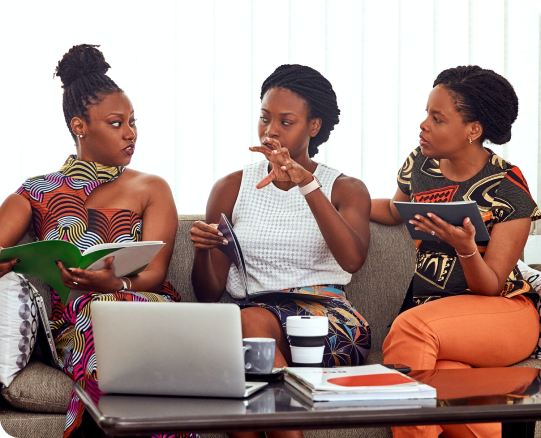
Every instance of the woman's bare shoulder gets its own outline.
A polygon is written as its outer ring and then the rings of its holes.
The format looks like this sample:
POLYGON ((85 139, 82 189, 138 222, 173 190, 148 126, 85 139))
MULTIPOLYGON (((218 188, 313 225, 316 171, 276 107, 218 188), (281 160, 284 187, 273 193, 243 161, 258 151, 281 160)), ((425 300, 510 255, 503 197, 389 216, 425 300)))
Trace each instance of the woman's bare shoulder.
POLYGON ((348 176, 344 174, 340 174, 335 181, 332 194, 342 195, 347 196, 352 195, 363 196, 369 196, 368 190, 364 182, 357 178, 348 176))
POLYGON ((239 170, 228 175, 216 181, 212 189, 207 202, 206 217, 208 223, 217 223, 220 218, 220 214, 223 213, 231 220, 231 215, 239 193, 242 180, 243 171, 239 170))
POLYGON ((146 173, 131 169, 126 169, 122 176, 125 181, 138 186, 141 188, 159 189, 165 186, 169 187, 169 185, 165 179, 159 176, 154 174, 146 173))
POLYGON ((216 181, 212 190, 228 190, 226 191, 236 189, 237 194, 240 187, 242 180, 243 170, 239 170, 225 176, 216 181))

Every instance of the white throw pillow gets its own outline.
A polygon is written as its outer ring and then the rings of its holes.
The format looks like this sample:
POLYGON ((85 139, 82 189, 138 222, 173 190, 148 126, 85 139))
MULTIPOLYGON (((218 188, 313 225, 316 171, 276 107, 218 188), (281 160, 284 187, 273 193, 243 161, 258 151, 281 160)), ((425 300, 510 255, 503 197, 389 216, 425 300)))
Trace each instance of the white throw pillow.
POLYGON ((12 271, 0 278, 0 383, 7 387, 21 370, 25 367, 29 360, 36 342, 39 322, 38 317, 38 310, 31 290, 26 280, 12 271))

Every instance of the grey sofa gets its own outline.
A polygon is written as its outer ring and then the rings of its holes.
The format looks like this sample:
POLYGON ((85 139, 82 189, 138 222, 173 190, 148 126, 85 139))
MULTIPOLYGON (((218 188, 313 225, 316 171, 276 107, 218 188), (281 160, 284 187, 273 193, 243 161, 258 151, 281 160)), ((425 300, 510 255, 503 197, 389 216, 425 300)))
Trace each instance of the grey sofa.
MULTIPOLYGON (((367 261, 361 270, 354 275, 351 283, 346 289, 348 297, 369 323, 372 331, 372 349, 366 363, 382 363, 382 343, 389 330, 388 326, 397 314, 414 269, 414 245, 404 226, 390 227, 371 223, 371 242, 367 261)), ((72 385, 71 380, 61 372, 39 362, 32 362, 19 375, 8 388, 2 388, 0 402, 0 422, 5 431, 18 438, 33 438, 38 437, 57 438, 62 436, 68 402, 72 385)), ((174 251, 168 275, 168 279, 182 295, 183 301, 196 301, 191 285, 190 278, 193 255, 193 249, 190 239, 189 230, 195 220, 203 220, 203 215, 179 216, 179 224, 174 251)), ((391 437, 390 428, 375 428, 373 429, 354 429, 327 431, 306 431, 305 436, 309 438, 338 437, 359 437, 376 438, 391 437)), ((541 360, 527 360, 520 363, 541 368, 541 360)), ((45 295, 47 289, 40 281, 33 281, 45 295)), ((221 438, 226 436, 221 434, 202 435, 209 438, 221 438)), ((228 302, 228 295, 224 294, 223 300, 228 302)))

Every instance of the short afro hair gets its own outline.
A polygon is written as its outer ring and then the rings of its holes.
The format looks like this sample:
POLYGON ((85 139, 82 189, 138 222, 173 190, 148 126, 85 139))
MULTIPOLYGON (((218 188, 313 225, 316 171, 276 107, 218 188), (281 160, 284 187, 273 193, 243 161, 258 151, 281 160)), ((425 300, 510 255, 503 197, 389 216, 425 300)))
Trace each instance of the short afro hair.
POLYGON ((285 64, 277 68, 264 82, 261 89, 261 100, 269 89, 276 88, 283 88, 293 92, 305 100, 308 106, 310 118, 320 118, 322 122, 321 128, 316 136, 310 139, 308 153, 311 158, 317 154, 319 145, 327 141, 335 125, 339 123, 339 119, 340 111, 337 104, 336 95, 330 82, 315 69, 305 66, 294 64, 285 64))
POLYGON ((512 86, 505 78, 491 70, 475 66, 460 66, 442 71, 434 82, 434 87, 440 85, 446 89, 454 100, 456 110, 460 113, 464 123, 477 121, 483 126, 483 133, 480 139, 482 143, 486 140, 499 145, 506 143, 511 139, 511 127, 518 115, 518 98, 512 86))

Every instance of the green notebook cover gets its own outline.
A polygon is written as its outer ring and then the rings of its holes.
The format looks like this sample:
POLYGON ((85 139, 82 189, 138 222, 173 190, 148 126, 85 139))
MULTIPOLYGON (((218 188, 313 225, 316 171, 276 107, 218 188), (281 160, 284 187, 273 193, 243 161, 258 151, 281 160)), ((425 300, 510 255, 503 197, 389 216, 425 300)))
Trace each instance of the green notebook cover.
POLYGON ((73 244, 69 242, 60 240, 50 240, 48 241, 41 241, 3 249, 0 251, 0 262, 6 261, 18 258, 21 261, 14 266, 13 271, 18 273, 30 275, 44 281, 56 291, 64 304, 70 292, 70 288, 65 286, 61 279, 60 271, 55 262, 60 259, 66 268, 71 268, 73 267, 85 269, 93 263, 106 255, 118 250, 118 248, 110 248, 96 251, 83 256, 78 248, 73 244))

